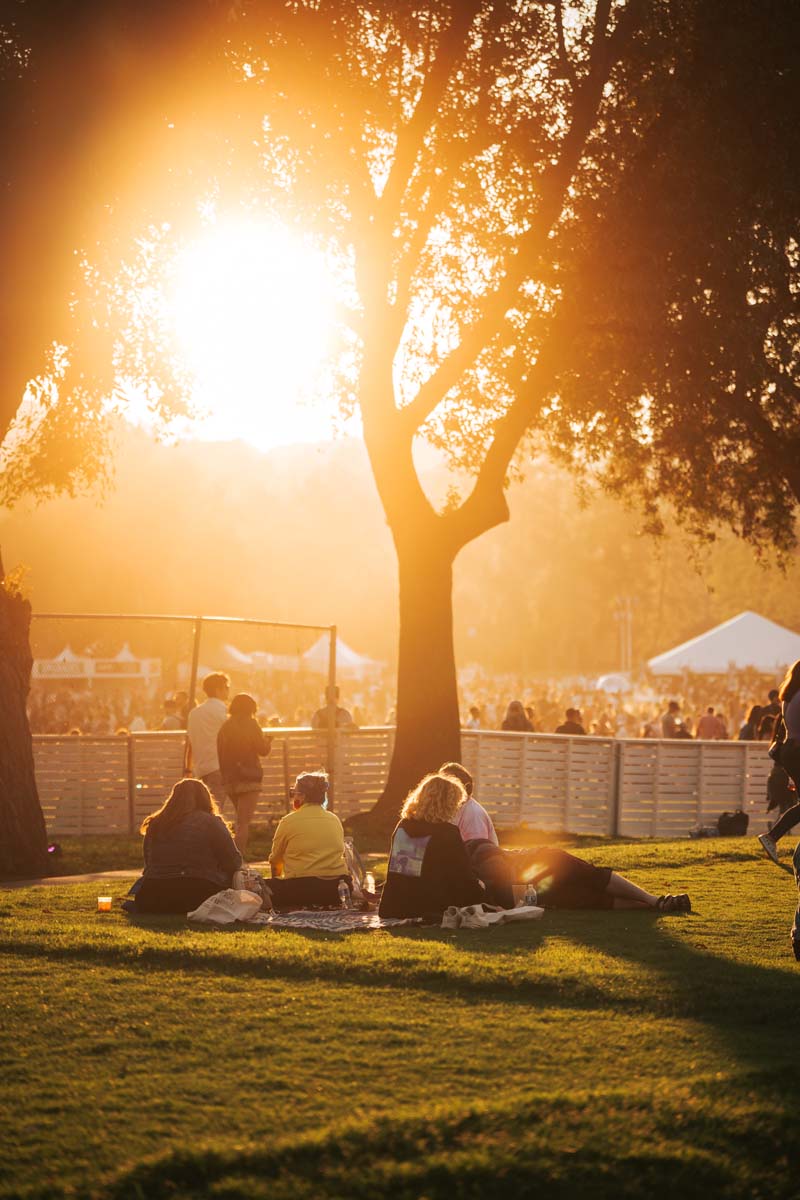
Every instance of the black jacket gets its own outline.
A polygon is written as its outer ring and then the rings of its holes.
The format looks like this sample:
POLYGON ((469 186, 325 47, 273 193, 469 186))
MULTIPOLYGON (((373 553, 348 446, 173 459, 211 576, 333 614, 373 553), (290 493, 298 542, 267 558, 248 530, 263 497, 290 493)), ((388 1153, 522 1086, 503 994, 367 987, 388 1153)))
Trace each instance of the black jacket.
POLYGON ((483 901, 486 893, 471 865, 457 826, 446 822, 429 822, 407 817, 399 823, 393 834, 387 876, 379 907, 380 915, 388 917, 420 917, 442 913, 449 905, 464 906, 483 901))
POLYGON ((259 783, 263 775, 258 758, 269 755, 271 747, 271 739, 265 736, 254 717, 228 717, 217 734, 217 748, 221 774, 225 783, 230 784, 253 781, 259 783))

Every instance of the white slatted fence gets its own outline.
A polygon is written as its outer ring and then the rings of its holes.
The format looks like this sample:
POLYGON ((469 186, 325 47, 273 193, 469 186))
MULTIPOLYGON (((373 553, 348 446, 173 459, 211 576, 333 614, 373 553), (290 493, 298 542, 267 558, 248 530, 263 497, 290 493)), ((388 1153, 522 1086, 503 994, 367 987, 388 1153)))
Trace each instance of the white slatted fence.
MULTIPOLYGON (((752 834, 766 830, 765 795, 770 765, 766 743, 632 740, 464 730, 461 757, 476 779, 476 793, 499 828, 520 826, 595 835, 681 837, 696 825, 713 825, 720 813, 742 807, 750 816, 752 834)), ((36 735, 33 740, 37 781, 48 830, 53 835, 124 832, 138 828, 144 816, 157 808, 183 773, 185 734, 160 732, 118 736, 36 735)), ((336 811, 343 817, 369 809, 379 796, 386 779, 394 741, 393 727, 337 731, 334 765, 336 811)), ((327 760, 327 734, 318 730, 274 729, 271 755, 264 762, 264 776, 255 820, 275 822, 288 808, 288 787, 298 772, 323 768, 327 760)))

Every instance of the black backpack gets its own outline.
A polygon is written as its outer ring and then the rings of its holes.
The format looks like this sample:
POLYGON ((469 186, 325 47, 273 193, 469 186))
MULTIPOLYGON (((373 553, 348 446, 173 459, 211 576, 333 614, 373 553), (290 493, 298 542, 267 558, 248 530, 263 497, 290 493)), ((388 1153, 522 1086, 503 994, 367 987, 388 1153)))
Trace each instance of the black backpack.
POLYGON ((749 821, 749 816, 740 809, 732 813, 730 812, 725 812, 720 815, 717 822, 718 828, 718 832, 720 836, 744 836, 747 832, 749 821))

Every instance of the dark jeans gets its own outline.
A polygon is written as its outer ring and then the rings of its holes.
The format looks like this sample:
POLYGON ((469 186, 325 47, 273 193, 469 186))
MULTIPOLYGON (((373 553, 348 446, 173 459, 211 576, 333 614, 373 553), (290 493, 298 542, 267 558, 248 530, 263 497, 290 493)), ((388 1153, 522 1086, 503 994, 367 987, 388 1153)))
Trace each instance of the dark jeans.
MULTIPOLYGON (((780 751, 779 764, 791 779, 800 795, 800 743, 794 739, 788 739, 782 746, 780 751)), ((796 824, 800 823, 800 801, 784 811, 770 831, 770 836, 776 841, 792 829, 796 824)))
POLYGON ((335 878, 308 877, 272 878, 265 880, 271 892, 275 909, 284 911, 314 907, 336 907, 339 903, 338 887, 341 880, 345 881, 350 889, 353 883, 348 873, 335 878))
POLYGON ((547 846, 516 850, 503 850, 486 839, 471 839, 465 845, 474 869, 486 886, 488 902, 504 908, 514 908, 512 883, 529 881, 537 892, 537 904, 547 908, 570 909, 607 909, 613 907, 613 899, 607 891, 612 871, 608 868, 599 868, 559 848, 547 846))
POLYGON ((222 885, 203 879, 187 877, 167 878, 150 878, 144 877, 135 893, 136 911, 140 913, 161 914, 185 914, 195 909, 210 896, 224 889, 222 885))

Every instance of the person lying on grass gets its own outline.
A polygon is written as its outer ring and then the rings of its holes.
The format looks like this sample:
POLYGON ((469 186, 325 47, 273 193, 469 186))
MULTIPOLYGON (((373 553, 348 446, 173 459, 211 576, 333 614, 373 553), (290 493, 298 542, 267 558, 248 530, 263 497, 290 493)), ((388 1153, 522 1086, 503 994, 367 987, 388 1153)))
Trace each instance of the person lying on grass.
POLYGON ((271 877, 269 884, 274 906, 282 910, 336 905, 338 901, 338 886, 343 880, 351 890, 352 881, 345 862, 344 831, 339 817, 327 810, 328 776, 323 772, 308 772, 299 774, 290 793, 294 810, 282 818, 276 829, 270 854, 271 877))
POLYGON ((142 913, 186 913, 195 909, 208 897, 230 887, 233 875, 242 865, 242 857, 207 786, 200 779, 184 778, 175 784, 169 797, 158 811, 145 817, 140 831, 143 835, 144 873, 135 894, 136 911, 142 913))
MULTIPOLYGON (((514 907, 515 895, 531 887, 536 891, 538 904, 544 908, 565 909, 653 909, 662 913, 691 912, 691 902, 687 894, 655 896, 608 868, 597 867, 578 857, 556 847, 542 846, 513 851, 500 848, 493 827, 490 835, 474 837, 475 824, 459 821, 458 813, 454 819, 462 836, 470 863, 484 884, 491 902, 505 908, 514 907)), ((440 771, 461 782, 470 803, 480 809, 482 825, 491 820, 486 812, 472 797, 474 783, 471 774, 459 763, 444 764, 440 771)))

